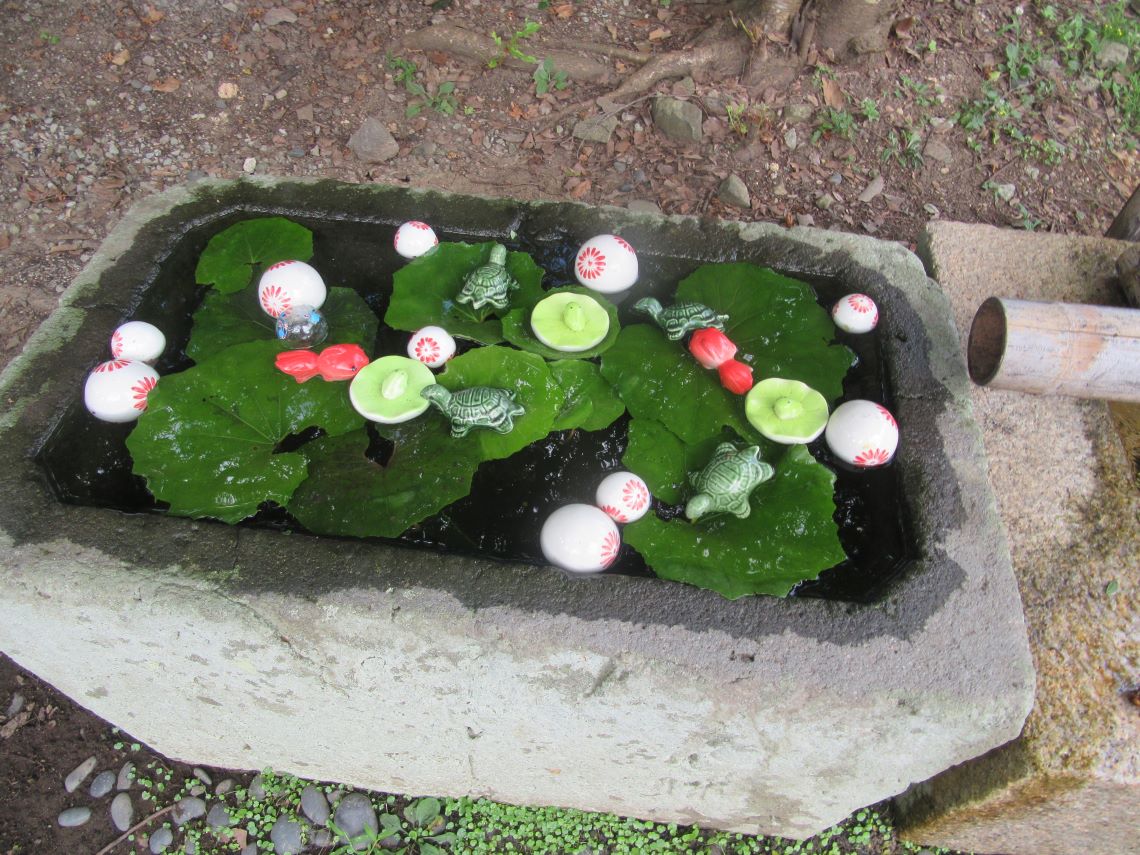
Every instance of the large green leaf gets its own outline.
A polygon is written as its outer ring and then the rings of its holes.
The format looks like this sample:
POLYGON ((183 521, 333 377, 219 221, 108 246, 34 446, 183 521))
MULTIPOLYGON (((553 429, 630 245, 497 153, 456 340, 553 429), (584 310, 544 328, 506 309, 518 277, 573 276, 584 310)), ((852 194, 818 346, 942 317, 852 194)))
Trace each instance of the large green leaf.
MULTIPOLYGON (((454 336, 468 338, 486 344, 494 344, 503 341, 501 322, 497 319, 476 320, 470 307, 455 302, 467 274, 488 262, 494 242, 475 244, 445 242, 440 244, 435 250, 408 263, 394 275, 392 296, 384 320, 387 325, 395 329, 415 331, 427 325, 439 325, 454 336)), ((544 296, 541 284, 544 273, 525 252, 509 252, 505 269, 519 282, 519 288, 511 292, 511 308, 530 308, 544 296)))
POLYGON ((337 437, 324 437, 305 447, 310 463, 310 477, 300 485, 287 509, 312 532, 331 535, 397 537, 412 526, 469 493, 473 476, 479 464, 478 446, 453 440, 444 421, 422 416, 405 423, 381 427, 383 435, 393 442, 392 454, 383 467, 364 456, 370 441, 365 429, 337 437))
POLYGON ((127 439, 136 474, 143 476, 155 498, 170 504, 170 513, 194 517, 213 517, 232 523, 256 513, 260 504, 268 500, 284 505, 307 473, 306 458, 301 452, 273 453, 278 443, 288 436, 318 425, 332 436, 360 427, 364 420, 349 405, 346 383, 327 383, 317 378, 302 385, 273 367, 279 348, 274 341, 259 341, 231 347, 186 371, 164 377, 149 396, 148 407, 127 439))
POLYGON ((605 352, 614 344, 620 331, 617 309, 614 305, 596 292, 580 286, 570 286, 548 290, 543 296, 564 292, 582 294, 592 298, 604 309, 609 317, 609 327, 605 338, 595 346, 584 351, 572 352, 559 351, 544 344, 534 335, 530 322, 530 316, 533 306, 513 309, 502 318, 502 333, 506 341, 523 350, 537 354, 551 360, 579 360, 593 358, 605 352))
POLYGON ((750 516, 742 520, 730 514, 722 514, 692 523, 682 517, 666 522, 652 513, 625 528, 622 538, 644 557, 658 576, 711 589, 730 599, 752 594, 786 595, 798 582, 816 578, 820 572, 846 559, 838 539, 833 516, 835 509, 833 497, 834 473, 814 460, 804 445, 791 446, 775 464, 775 475, 752 492, 750 516))
POLYGON ((676 299, 699 302, 729 316, 725 332, 739 349, 736 358, 752 366, 757 380, 772 377, 800 380, 820 392, 831 403, 841 396, 843 379, 856 357, 846 346, 831 344, 835 336, 835 326, 829 315, 817 302, 813 291, 807 284, 748 263, 724 263, 701 266, 678 285, 676 299))
POLYGON ((282 217, 266 217, 239 222, 212 237, 199 259, 195 275, 198 284, 207 284, 224 293, 239 291, 249 283, 255 265, 267 266, 282 260, 294 260, 307 261, 313 254, 312 235, 309 230, 282 217))
MULTIPOLYGON (((233 345, 246 342, 272 340, 278 343, 278 350, 292 349, 295 345, 275 339, 275 321, 262 311, 252 288, 229 294, 209 291, 195 314, 191 337, 186 349, 187 355, 198 363, 233 345)), ((327 299, 321 309, 329 326, 329 334, 324 345, 346 343, 356 343, 370 353, 376 337, 379 321, 374 312, 354 290, 337 287, 329 289, 327 299)))
POLYGON ((719 434, 724 427, 729 427, 754 442, 759 436, 744 419, 743 397, 730 393, 721 386, 716 372, 704 369, 680 343, 669 341, 658 328, 644 323, 623 328, 614 346, 602 357, 601 373, 617 390, 633 417, 652 419, 662 423, 684 441, 693 444, 719 434))
MULTIPOLYGON (((543 438, 551 431, 554 419, 564 399, 563 389, 554 378, 544 359, 535 355, 499 346, 492 346, 473 349, 449 361, 446 369, 436 380, 451 392, 478 386, 486 386, 514 391, 516 402, 525 409, 524 415, 515 418, 513 429, 505 435, 486 429, 474 429, 464 437, 452 441, 458 446, 477 445, 476 456, 486 461, 508 457, 531 443, 543 438)), ((446 422, 445 417, 433 407, 422 417, 446 422)))
POLYGON ((575 360, 558 360, 550 364, 551 372, 564 391, 565 396, 552 426, 552 430, 567 430, 576 428, 588 431, 605 429, 625 412, 625 404, 618 396, 615 389, 601 376, 598 366, 594 363, 575 360))

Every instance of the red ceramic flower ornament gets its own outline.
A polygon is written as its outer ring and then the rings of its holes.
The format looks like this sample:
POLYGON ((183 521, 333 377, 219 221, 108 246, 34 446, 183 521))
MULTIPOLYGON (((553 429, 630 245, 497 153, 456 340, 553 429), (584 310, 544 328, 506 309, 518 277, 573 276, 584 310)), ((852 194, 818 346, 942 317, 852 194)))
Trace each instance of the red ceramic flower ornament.
POLYGON ((697 330, 691 337, 688 346, 691 353, 704 368, 714 369, 733 358, 737 351, 736 345, 722 332, 712 327, 697 330))
POLYGON ((729 359, 718 366, 717 370, 722 386, 731 392, 742 395, 747 393, 753 387, 753 371, 751 367, 734 359, 729 359))

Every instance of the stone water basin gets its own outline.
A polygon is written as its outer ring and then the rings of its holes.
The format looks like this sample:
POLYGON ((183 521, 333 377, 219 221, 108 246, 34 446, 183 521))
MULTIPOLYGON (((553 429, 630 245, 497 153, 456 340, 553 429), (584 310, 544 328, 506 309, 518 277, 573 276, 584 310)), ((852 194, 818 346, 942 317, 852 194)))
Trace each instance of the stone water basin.
MULTIPOLYGON (((408 793, 477 794, 509 801, 562 805, 757 832, 807 837, 850 813, 1015 737, 1032 702, 1033 676, 1018 599, 966 392, 966 374, 945 299, 914 257, 897 245, 830 232, 652 216, 573 205, 479 199, 372 186, 264 181, 199 184, 155 197, 132 211, 63 298, 62 305, 3 376, 4 487, 0 510, 5 595, 0 600, 0 647, 14 659, 161 752, 219 766, 263 767, 408 793), (193 262, 208 236, 237 219, 269 213, 288 216, 329 234, 384 233, 407 219, 426 220, 450 238, 509 240, 512 233, 540 249, 620 230, 659 273, 712 260, 747 260, 836 289, 872 294, 884 316, 854 381, 890 398, 906 438, 881 488, 861 499, 871 531, 851 562, 787 601, 757 596, 737 600, 654 578, 636 566, 580 584, 535 566, 526 548, 469 555, 144 514, 138 484, 78 450, 121 442, 121 435, 75 418, 77 388, 104 352, 108 331, 140 310, 185 318, 194 305, 193 262), (69 475, 40 465, 51 456, 76 462, 69 475)), ((352 271, 385 263, 374 243, 335 239, 313 261, 352 271)))

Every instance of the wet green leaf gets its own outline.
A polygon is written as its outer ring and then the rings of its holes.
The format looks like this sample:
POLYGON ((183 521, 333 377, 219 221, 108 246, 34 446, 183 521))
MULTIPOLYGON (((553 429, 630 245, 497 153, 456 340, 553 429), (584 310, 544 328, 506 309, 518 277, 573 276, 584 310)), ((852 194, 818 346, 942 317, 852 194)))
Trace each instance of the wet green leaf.
POLYGON ((568 292, 589 296, 605 309, 610 321, 609 329, 604 339, 595 346, 584 351, 574 352, 559 351, 544 344, 534 335, 530 323, 531 306, 511 310, 502 320, 502 333, 506 341, 523 350, 540 355, 551 360, 576 360, 589 359, 600 355, 612 347, 620 332, 620 325, 616 307, 596 292, 580 286, 570 286, 548 290, 541 296, 545 297, 555 293, 568 292))
MULTIPOLYGON (((275 322, 260 308, 254 288, 228 294, 212 291, 206 294, 202 304, 195 313, 191 337, 186 349, 189 357, 199 362, 233 345, 246 342, 271 340, 277 343, 279 351, 293 349, 295 345, 277 340, 275 336, 275 322)), ((325 304, 320 309, 329 324, 329 336, 317 350, 332 344, 357 343, 370 353, 376 337, 379 319, 358 294, 350 288, 330 288, 325 304)))
POLYGON ((284 505, 308 472, 304 452, 273 453, 278 443, 288 436, 319 425, 332 436, 359 428, 364 422, 349 405, 346 383, 329 383, 316 378, 302 385, 273 367, 279 348, 274 341, 258 341, 230 347, 186 371, 164 377, 149 396, 148 407, 126 441, 138 473, 158 500, 168 502, 172 514, 194 517, 212 517, 232 523, 256 513, 260 504, 268 500, 284 505))
POLYGON ((600 374, 616 388, 633 417, 659 421, 684 441, 693 444, 719 434, 724 427, 729 427, 754 442, 759 436, 744 419, 743 398, 727 391, 720 385, 716 372, 704 369, 687 351, 681 343, 669 341, 657 327, 646 324, 625 326, 612 348, 602 358, 600 374))
POLYGON ((282 260, 294 260, 307 261, 313 254, 312 235, 309 230, 282 217, 265 217, 238 222, 211 238, 199 259, 195 275, 198 284, 207 284, 224 293, 239 291, 249 284, 255 265, 267 266, 282 260))
MULTIPOLYGON (((413 332, 427 325, 440 325, 453 336, 468 338, 486 344, 494 344, 503 341, 501 322, 496 318, 476 320, 470 307, 454 301, 462 288, 464 277, 489 260, 494 242, 475 244, 444 242, 427 254, 411 261, 394 274, 392 295, 384 320, 391 328, 413 332)), ((506 268, 519 284, 519 288, 511 293, 511 308, 530 308, 544 296, 541 285, 544 273, 525 252, 509 252, 506 268)))
POLYGON ((729 316, 724 332, 740 348, 735 358, 753 367, 755 380, 776 377, 799 380, 817 390, 831 403, 841 396, 843 379, 856 358, 846 346, 831 344, 835 337, 835 326, 829 315, 817 302, 813 291, 807 284, 748 263, 704 265, 678 284, 676 299, 699 302, 729 316))
POLYGON ((743 520, 729 514, 721 514, 692 523, 682 517, 665 522, 652 513, 625 528, 622 538, 643 556, 658 576, 715 590, 730 600, 752 594, 787 595, 798 582, 818 577, 820 572, 845 560, 833 519, 835 508, 833 497, 834 473, 814 460, 804 445, 794 445, 775 461, 776 472, 772 479, 759 485, 750 496, 751 514, 743 520))
POLYGON ((550 364, 551 372, 564 391, 565 396, 552 426, 552 430, 567 430, 577 428, 588 431, 605 429, 625 412, 625 404, 618 396, 615 389, 601 376, 598 366, 594 363, 575 360, 558 360, 550 364))

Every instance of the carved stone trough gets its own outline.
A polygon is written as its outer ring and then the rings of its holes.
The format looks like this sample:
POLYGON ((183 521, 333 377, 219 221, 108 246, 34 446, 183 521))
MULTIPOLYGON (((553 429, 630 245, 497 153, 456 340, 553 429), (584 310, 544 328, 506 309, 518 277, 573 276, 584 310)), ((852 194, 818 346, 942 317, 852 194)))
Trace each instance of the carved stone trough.
POLYGON ((915 257, 897 244, 826 231, 656 216, 565 204, 487 200, 374 186, 272 181, 204 182, 156 196, 132 209, 63 297, 62 303, 0 379, 0 649, 87 707, 167 755, 224 767, 273 769, 408 794, 473 794, 517 803, 554 804, 720 828, 803 837, 1017 736, 1033 701, 1034 677, 1020 606, 969 400, 967 374, 946 299, 915 257), (267 213, 374 225, 380 235, 406 219, 425 219, 447 233, 481 239, 560 234, 572 240, 618 230, 645 251, 698 260, 744 259, 792 273, 836 279, 877 299, 884 317, 878 332, 888 387, 904 434, 896 468, 916 558, 869 602, 757 597, 728 601, 713 592, 651 578, 611 575, 575 582, 545 568, 60 502, 36 456, 48 436, 78 406, 85 374, 104 357, 108 332, 143 306, 188 300, 196 251, 223 222, 267 213))

